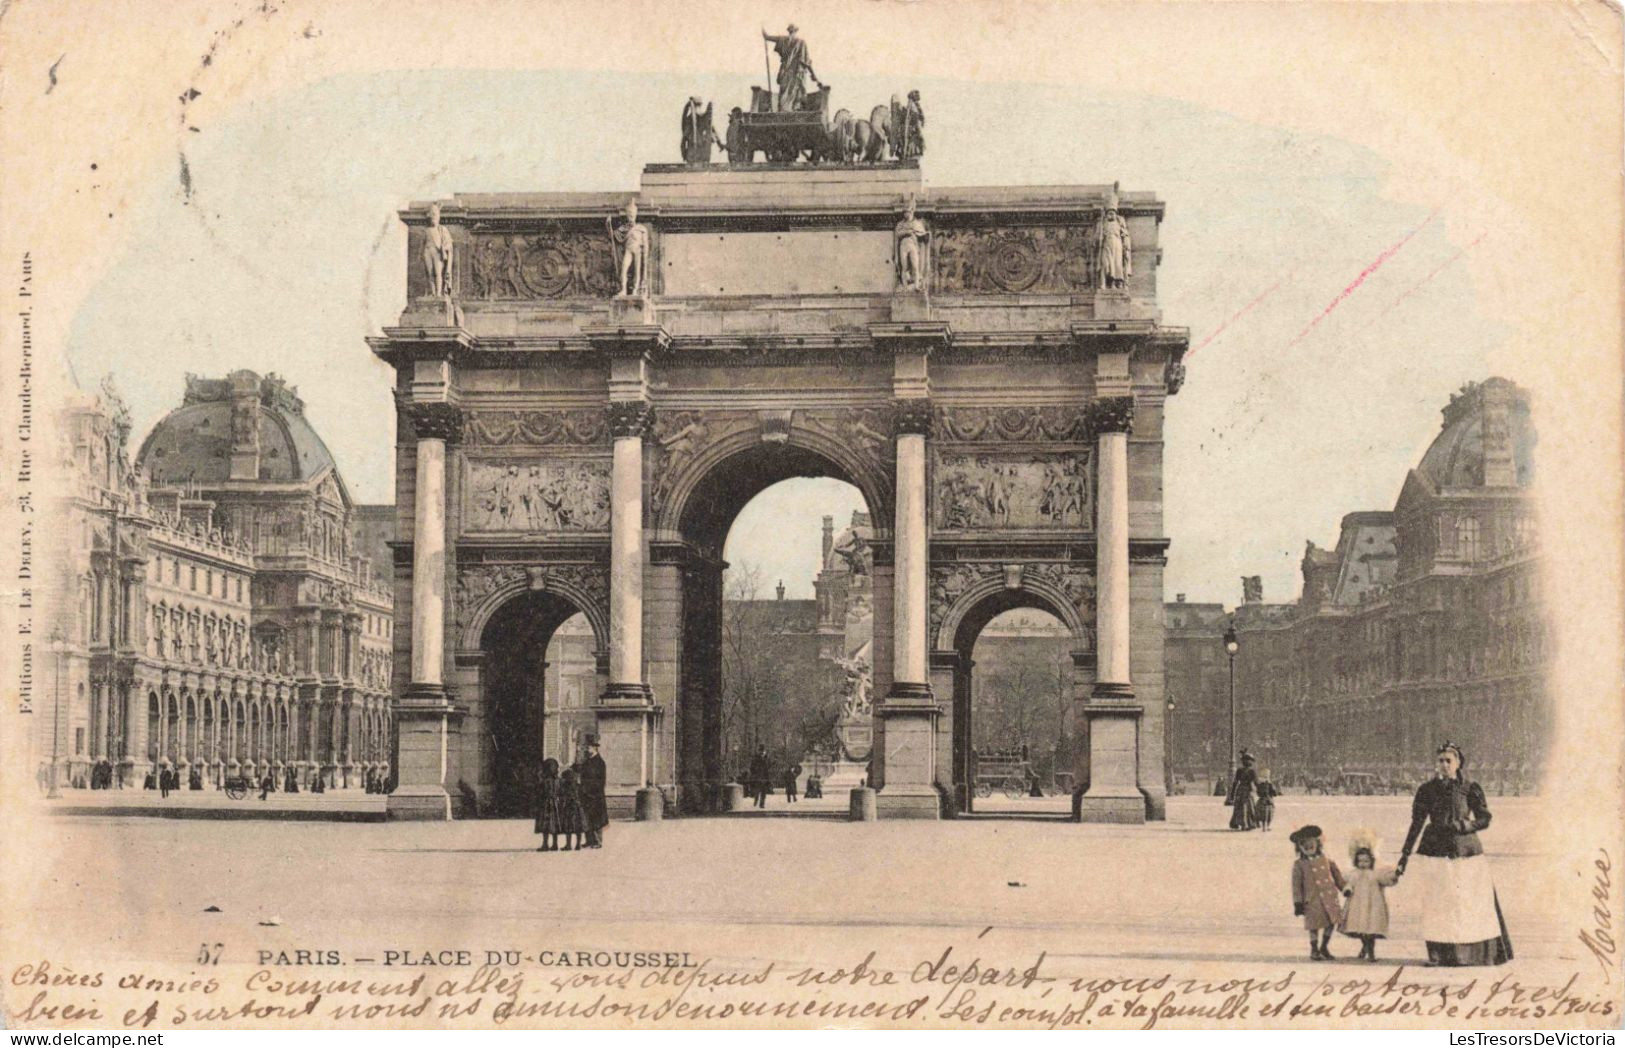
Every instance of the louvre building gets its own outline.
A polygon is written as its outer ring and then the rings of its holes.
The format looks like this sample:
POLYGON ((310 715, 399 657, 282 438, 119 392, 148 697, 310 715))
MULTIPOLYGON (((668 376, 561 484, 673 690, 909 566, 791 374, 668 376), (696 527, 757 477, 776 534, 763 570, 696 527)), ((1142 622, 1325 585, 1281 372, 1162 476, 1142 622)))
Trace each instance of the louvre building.
POLYGON ((1295 603, 1265 603, 1256 579, 1246 581, 1242 603, 1228 614, 1219 605, 1178 602, 1166 605, 1166 669, 1171 708, 1170 757, 1174 775, 1210 786, 1228 765, 1229 669, 1222 633, 1232 625, 1238 637, 1235 673, 1237 740, 1278 780, 1336 780, 1353 772, 1413 786, 1429 769, 1434 748, 1448 739, 1466 752, 1471 775, 1494 791, 1526 792, 1535 786, 1548 734, 1547 677, 1552 651, 1541 591, 1539 547, 1531 491, 1535 438, 1527 393, 1503 378, 1466 386, 1443 410, 1442 430, 1405 480, 1392 512, 1354 512, 1344 516, 1335 547, 1308 545, 1301 563, 1302 591, 1295 603))
POLYGON ((51 508, 65 537, 46 587, 51 619, 39 635, 35 742, 43 774, 54 768, 60 787, 140 787, 155 769, 173 768, 183 788, 218 789, 229 777, 274 778, 277 786, 353 788, 386 781, 390 770, 392 609, 384 544, 392 507, 357 506, 294 390, 278 378, 239 370, 222 379, 187 378, 183 402, 157 424, 131 460, 129 413, 109 386, 97 397, 80 395, 61 415, 63 498, 51 508))

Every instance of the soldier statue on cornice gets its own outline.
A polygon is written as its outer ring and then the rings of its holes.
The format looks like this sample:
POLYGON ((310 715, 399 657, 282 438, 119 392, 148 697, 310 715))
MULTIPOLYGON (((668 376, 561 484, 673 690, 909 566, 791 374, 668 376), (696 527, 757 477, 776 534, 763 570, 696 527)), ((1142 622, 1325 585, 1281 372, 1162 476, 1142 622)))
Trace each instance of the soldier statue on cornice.
POLYGON ((926 287, 928 251, 931 234, 924 221, 916 217, 915 202, 912 194, 906 201, 903 219, 894 226, 894 257, 899 291, 924 291, 926 287))
POLYGON ((647 298, 647 266, 650 244, 649 227, 637 221, 637 201, 628 201, 622 220, 618 221, 612 216, 606 218, 606 228, 616 253, 620 284, 619 297, 647 298))

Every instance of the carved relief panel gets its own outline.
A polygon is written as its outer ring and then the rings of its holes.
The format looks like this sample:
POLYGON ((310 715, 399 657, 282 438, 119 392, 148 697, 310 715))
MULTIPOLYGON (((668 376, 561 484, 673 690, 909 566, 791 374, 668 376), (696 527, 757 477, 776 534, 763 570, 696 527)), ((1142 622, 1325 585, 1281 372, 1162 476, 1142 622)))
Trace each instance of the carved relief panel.
POLYGON ((465 252, 468 258, 467 297, 478 299, 548 299, 582 297, 607 298, 617 290, 613 243, 603 231, 554 229, 525 233, 480 233, 471 237, 465 252))
MULTIPOLYGON (((991 579, 999 579, 1006 588, 1022 589, 1039 580, 1060 593, 1075 612, 1084 633, 1079 642, 1084 650, 1093 650, 1095 646, 1095 619, 1096 589, 1094 572, 1086 566, 1072 563, 1013 564, 998 562, 948 562, 933 562, 930 569, 930 637, 937 643, 944 623, 966 592, 991 579)), ((945 642, 952 644, 956 638, 947 638, 945 642)))
POLYGON ((467 460, 463 480, 462 520, 465 532, 533 534, 608 531, 610 519, 610 463, 597 458, 553 459, 542 461, 529 459, 467 460))
POLYGON ((608 620, 609 582, 607 568, 591 564, 531 565, 509 564, 476 564, 458 567, 453 595, 453 616, 456 632, 461 633, 472 620, 479 609, 493 593, 521 582, 529 589, 544 591, 564 584, 584 597, 593 607, 581 609, 590 612, 600 621, 608 620))
POLYGON ((1058 453, 1019 452, 939 453, 933 489, 935 528, 945 531, 991 528, 1090 528, 1093 520, 1088 452, 1058 453))
POLYGON ((484 410, 467 412, 463 438, 464 445, 608 445, 609 439, 606 412, 601 408, 546 411, 528 410, 484 410))
POLYGON ((1087 225, 1036 227, 1017 229, 967 229, 939 228, 934 231, 932 247, 932 291, 949 294, 1046 293, 1066 294, 1094 289, 1093 260, 1098 239, 1095 223, 1087 225))

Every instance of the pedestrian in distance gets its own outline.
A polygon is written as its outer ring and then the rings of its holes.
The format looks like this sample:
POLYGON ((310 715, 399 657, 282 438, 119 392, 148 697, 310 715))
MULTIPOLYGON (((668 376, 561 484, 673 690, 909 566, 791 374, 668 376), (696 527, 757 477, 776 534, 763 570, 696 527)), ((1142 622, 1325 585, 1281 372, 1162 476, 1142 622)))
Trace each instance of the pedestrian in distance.
POLYGON ((581 760, 579 770, 583 827, 587 847, 600 848, 608 821, 606 792, 607 786, 607 766, 600 754, 599 737, 589 733, 584 739, 585 755, 581 760))
POLYGON ((1257 777, 1254 757, 1243 750, 1240 756, 1241 767, 1237 770, 1225 802, 1233 808, 1229 825, 1232 830, 1248 831, 1256 828, 1257 777))
POLYGON ((269 793, 273 791, 275 784, 274 778, 270 771, 267 771, 262 778, 261 782, 260 799, 263 801, 267 800, 269 793))
POLYGON ((558 760, 546 757, 538 774, 535 798, 534 832, 542 836, 542 844, 536 851, 558 851, 560 828, 560 773, 558 760))
POLYGON ((797 803, 798 781, 802 769, 798 764, 787 768, 784 775, 784 786, 787 803, 797 803))
POLYGON ((770 790, 771 766, 765 745, 760 745, 751 762, 748 774, 752 794, 756 808, 765 808, 766 797, 770 790))
POLYGON ((1272 781, 1270 769, 1261 769, 1258 775, 1258 781, 1255 788, 1256 792, 1255 817, 1259 828, 1264 832, 1270 832, 1275 808, 1275 798, 1280 795, 1280 791, 1272 781))
POLYGON ((564 842, 560 850, 566 851, 584 849, 585 817, 583 811, 579 777, 577 768, 573 766, 561 772, 557 805, 557 831, 564 842))

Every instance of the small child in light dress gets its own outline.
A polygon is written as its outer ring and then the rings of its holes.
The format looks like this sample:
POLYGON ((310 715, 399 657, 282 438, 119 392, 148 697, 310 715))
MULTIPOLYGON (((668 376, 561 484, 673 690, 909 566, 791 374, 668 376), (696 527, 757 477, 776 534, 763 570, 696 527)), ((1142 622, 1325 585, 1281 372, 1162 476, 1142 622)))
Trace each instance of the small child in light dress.
POLYGON ((1375 946, 1377 939, 1386 937, 1389 925, 1389 914, 1384 890, 1397 884, 1400 876, 1394 867, 1377 868, 1376 855, 1380 845, 1375 835, 1368 830, 1357 830, 1351 839, 1349 853, 1354 868, 1349 873, 1344 891, 1346 900, 1340 928, 1345 934, 1360 940, 1362 944, 1359 958, 1373 963, 1377 961, 1375 946))
POLYGON ((1256 817, 1263 832, 1269 832, 1272 824, 1275 806, 1275 798, 1281 793, 1271 779, 1270 769, 1264 769, 1259 772, 1259 780, 1256 787, 1257 799, 1255 806, 1256 817))

